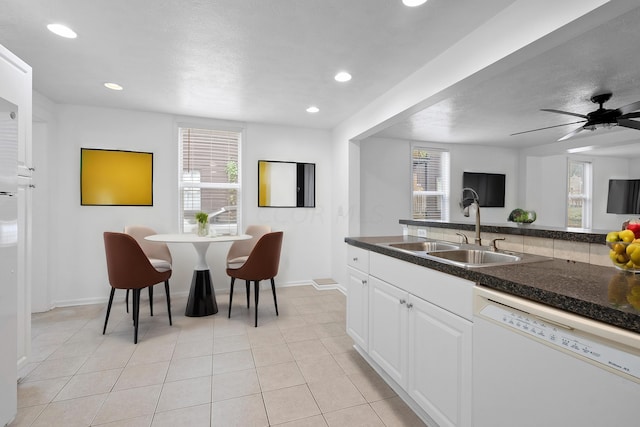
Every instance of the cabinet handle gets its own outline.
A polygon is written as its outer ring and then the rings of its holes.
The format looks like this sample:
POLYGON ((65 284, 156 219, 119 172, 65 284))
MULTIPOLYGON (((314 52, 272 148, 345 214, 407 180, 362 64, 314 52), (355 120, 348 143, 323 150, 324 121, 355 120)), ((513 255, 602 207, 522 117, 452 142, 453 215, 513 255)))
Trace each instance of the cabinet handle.
POLYGON ((361 281, 363 286, 366 286, 367 284, 367 280, 363 280, 361 281))
POLYGON ((413 305, 412 303, 408 303, 407 306, 408 309, 410 309, 414 306, 413 305))
POLYGON ((357 262, 358 260, 357 256, 356 258, 355 256, 353 259, 354 262, 357 262))
POLYGON ((404 299, 400 299, 399 302, 401 305, 406 303, 406 300, 404 299))

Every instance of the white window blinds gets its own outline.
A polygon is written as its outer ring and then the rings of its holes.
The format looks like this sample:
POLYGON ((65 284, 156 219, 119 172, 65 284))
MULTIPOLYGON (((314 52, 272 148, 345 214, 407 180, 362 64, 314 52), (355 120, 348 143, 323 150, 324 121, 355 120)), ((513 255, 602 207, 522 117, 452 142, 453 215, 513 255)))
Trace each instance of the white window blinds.
POLYGON ((591 162, 579 161, 569 159, 568 164, 567 213, 567 227, 587 228, 591 228, 591 201, 592 197, 591 182, 591 162))
POLYGON ((449 152, 432 148, 415 146, 412 150, 412 219, 449 220, 449 152))
POLYGON ((208 213, 210 217, 210 221, 216 233, 223 233, 237 230, 237 214, 240 200, 239 193, 241 189, 239 179, 239 156, 241 137, 241 132, 231 131, 191 128, 179 128, 179 136, 181 159, 180 187, 182 203, 183 232, 191 232, 195 224, 195 213, 201 211, 208 213))

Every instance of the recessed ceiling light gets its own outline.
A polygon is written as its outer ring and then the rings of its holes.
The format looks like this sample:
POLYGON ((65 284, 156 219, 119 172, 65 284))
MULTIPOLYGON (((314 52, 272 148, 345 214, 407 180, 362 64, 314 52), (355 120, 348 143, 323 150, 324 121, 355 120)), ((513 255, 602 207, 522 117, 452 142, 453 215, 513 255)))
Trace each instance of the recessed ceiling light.
POLYGON ((47 24, 47 29, 57 35, 66 38, 70 38, 72 39, 77 37, 77 35, 73 30, 66 26, 61 24, 49 24, 48 26, 47 24))
POLYGON ((110 82, 106 82, 108 83, 104 83, 104 86, 109 89, 116 91, 120 91, 124 88, 120 85, 116 83, 110 82))
POLYGON ((406 6, 410 7, 414 7, 419 6, 425 3, 426 3, 427 0, 403 0, 403 4, 406 6))
POLYGON ((318 113, 320 111, 318 107, 314 106, 311 106, 306 109, 306 111, 309 113, 318 113))
POLYGON ((342 71, 335 75, 335 80, 339 82, 346 82, 351 80, 352 76, 348 72, 342 71))

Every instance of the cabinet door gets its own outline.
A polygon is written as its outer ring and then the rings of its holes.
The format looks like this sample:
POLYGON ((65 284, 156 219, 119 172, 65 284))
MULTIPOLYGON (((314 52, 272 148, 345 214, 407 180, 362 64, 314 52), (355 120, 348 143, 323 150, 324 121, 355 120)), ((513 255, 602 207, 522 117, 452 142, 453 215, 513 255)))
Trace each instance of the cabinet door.
POLYGON ((406 342, 407 332, 406 328, 408 315, 407 304, 408 293, 379 279, 370 276, 369 313, 369 354, 391 378, 402 387, 406 387, 407 359, 407 351, 406 342))
POLYGON ((409 300, 408 331, 408 393, 441 427, 450 426, 471 426, 471 409, 472 323, 419 298, 412 296, 409 300))
POLYGON ((348 267, 347 300, 347 332, 358 346, 368 352, 368 322, 369 300, 368 295, 369 291, 368 280, 368 275, 360 270, 348 267))

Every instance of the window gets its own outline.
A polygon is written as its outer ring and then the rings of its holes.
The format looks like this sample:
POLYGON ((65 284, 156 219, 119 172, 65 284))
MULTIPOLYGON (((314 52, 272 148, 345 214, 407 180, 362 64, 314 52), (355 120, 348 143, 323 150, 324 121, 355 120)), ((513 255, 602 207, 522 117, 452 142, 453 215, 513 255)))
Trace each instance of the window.
POLYGON ((449 152, 441 150, 417 146, 412 148, 412 219, 418 219, 449 220, 449 152))
POLYGON ((200 211, 208 213, 212 229, 217 234, 225 234, 238 232, 238 212, 240 200, 239 159, 241 132, 180 127, 179 132, 179 138, 181 158, 180 180, 179 184, 181 197, 182 231, 189 233, 196 229, 195 214, 200 211))
POLYGON ((578 161, 569 159, 568 164, 568 185, 567 192, 568 196, 567 215, 567 227, 586 228, 591 228, 591 162, 578 161))

